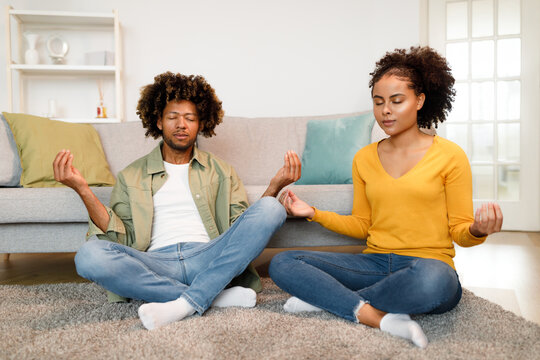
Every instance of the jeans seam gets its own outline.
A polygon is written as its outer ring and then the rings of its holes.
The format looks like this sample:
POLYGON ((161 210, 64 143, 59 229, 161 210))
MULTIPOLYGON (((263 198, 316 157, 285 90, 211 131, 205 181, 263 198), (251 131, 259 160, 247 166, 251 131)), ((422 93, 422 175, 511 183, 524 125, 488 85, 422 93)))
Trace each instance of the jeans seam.
POLYGON ((184 260, 198 255, 210 249, 217 244, 217 241, 213 241, 213 240, 205 244, 205 246, 201 247, 202 248, 195 251, 197 252, 194 252, 188 256, 183 256, 183 258, 184 260))
MULTIPOLYGON (((126 250, 126 248, 121 244, 111 242, 111 244, 109 244, 109 251, 114 251, 131 256, 126 250)), ((155 256, 153 255, 157 254, 151 251, 146 251, 146 256, 156 258, 161 261, 173 261, 177 259, 175 256, 165 257, 155 256)))
MULTIPOLYGON (((154 258, 160 261, 174 261, 178 260, 178 257, 176 256, 166 257, 162 257, 150 255, 146 255, 152 258, 154 258)), ((147 252, 147 254, 151 254, 151 252, 147 252)))
POLYGON ((188 294, 184 293, 181 297, 184 297, 189 304, 194 307, 197 312, 202 315, 202 314, 204 311, 204 309, 191 298, 188 294))
POLYGON ((358 274, 375 275, 387 275, 387 273, 375 272, 357 271, 347 268, 322 260, 318 258, 302 255, 297 257, 298 260, 304 261, 304 259, 312 259, 330 266, 339 269, 345 270, 349 272, 358 274))
MULTIPOLYGON (((406 270, 413 266, 414 264, 402 268, 394 272, 392 272, 391 263, 392 265, 392 254, 389 254, 388 263, 388 272, 387 276, 390 276, 401 271, 406 270)), ((360 297, 364 297, 360 293, 368 290, 377 285, 380 282, 377 282, 367 287, 361 289, 357 291, 357 292, 360 297)), ((416 262, 419 260, 415 260, 416 262)))
POLYGON ((178 243, 177 246, 177 253, 178 251, 177 261, 178 261, 181 268, 182 274, 182 283, 187 285, 187 276, 185 264, 183 255, 181 249, 181 243, 178 243))

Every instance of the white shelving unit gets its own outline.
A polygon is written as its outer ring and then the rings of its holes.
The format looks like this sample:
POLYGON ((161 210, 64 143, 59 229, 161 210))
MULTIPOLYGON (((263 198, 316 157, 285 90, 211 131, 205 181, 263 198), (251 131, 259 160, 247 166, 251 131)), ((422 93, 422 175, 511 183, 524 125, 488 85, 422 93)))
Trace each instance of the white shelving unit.
MULTIPOLYGON (((16 10, 7 5, 6 12, 6 25, 8 112, 29 112, 29 101, 33 101, 35 97, 43 97, 47 96, 46 84, 76 93, 77 97, 87 102, 84 114, 77 113, 78 107, 72 99, 55 99, 55 101, 67 109, 71 106, 75 108, 70 110, 70 116, 57 119, 70 122, 120 122, 124 120, 123 78, 122 73, 122 46, 118 14, 115 9, 110 13, 83 13, 59 11, 48 11, 16 10), (61 65, 40 63, 35 65, 24 64, 24 53, 26 49, 23 35, 26 31, 37 32, 42 34, 71 33, 80 44, 74 56, 79 58, 61 65), (83 52, 89 45, 85 42, 94 35, 101 36, 110 33, 113 37, 114 65, 84 65, 83 52), (98 92, 97 85, 98 80, 109 81, 114 88, 114 118, 95 118, 98 102, 94 100, 98 92), (28 83, 34 80, 38 81, 40 85, 30 89, 28 83), (30 90, 32 90, 32 100, 28 99, 30 90), (91 106, 87 103, 91 101, 91 106), (16 90, 18 86, 18 95, 16 90)), ((104 104, 110 109, 112 104, 104 104)), ((38 113, 34 115, 44 115, 38 113)))

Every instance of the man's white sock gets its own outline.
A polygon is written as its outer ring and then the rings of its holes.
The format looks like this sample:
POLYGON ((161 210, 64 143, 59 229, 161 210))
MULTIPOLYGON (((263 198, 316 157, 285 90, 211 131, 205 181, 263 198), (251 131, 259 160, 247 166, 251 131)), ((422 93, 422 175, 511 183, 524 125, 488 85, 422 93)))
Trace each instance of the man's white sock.
POLYGON ((181 297, 175 300, 163 303, 149 303, 141 305, 138 310, 138 314, 144 326, 149 330, 153 330, 173 322, 181 320, 186 317, 194 314, 195 310, 192 305, 187 302, 188 301, 181 297))
POLYGON ((424 348, 428 345, 428 340, 419 324, 411 319, 409 315, 405 314, 387 313, 381 320, 380 325, 380 329, 393 335, 407 339, 413 342, 417 347, 424 348))
POLYGON ((211 306, 216 307, 231 307, 235 306, 242 307, 254 307, 256 304, 256 292, 252 289, 239 286, 235 286, 224 290, 216 297, 211 306))
POLYGON ((290 297, 286 302, 283 307, 286 312, 294 313, 301 312, 308 312, 323 311, 323 309, 321 309, 306 302, 296 297, 290 297))

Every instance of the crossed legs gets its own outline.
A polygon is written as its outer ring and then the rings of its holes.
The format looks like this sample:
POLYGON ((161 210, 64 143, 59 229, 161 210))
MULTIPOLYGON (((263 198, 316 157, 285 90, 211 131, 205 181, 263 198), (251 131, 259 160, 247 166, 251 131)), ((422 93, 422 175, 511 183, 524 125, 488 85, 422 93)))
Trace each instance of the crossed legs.
POLYGON ((408 314, 431 313, 440 313, 450 310, 458 303, 461 296, 461 289, 457 275, 451 267, 441 261, 388 254, 345 254, 299 251, 288 251, 275 256, 270 266, 270 275, 277 285, 298 299, 291 300, 297 310, 303 308, 302 303, 331 312, 350 321, 359 322, 408 339, 422 347, 427 345, 427 340, 418 324, 410 319, 408 314))
POLYGON ((140 299, 154 304, 144 304, 140 311, 142 321, 148 328, 155 328, 183 318, 197 312, 201 314, 215 302, 217 306, 230 303, 231 298, 252 297, 253 291, 227 289, 226 297, 216 298, 230 282, 235 277, 239 275, 246 269, 250 262, 260 254, 273 234, 285 222, 286 214, 280 203, 273 197, 264 197, 245 211, 228 231, 208 243, 181 243, 146 253, 124 246, 106 241, 95 241, 86 243, 77 253, 75 261, 80 275, 99 284, 109 290, 125 297, 140 299))

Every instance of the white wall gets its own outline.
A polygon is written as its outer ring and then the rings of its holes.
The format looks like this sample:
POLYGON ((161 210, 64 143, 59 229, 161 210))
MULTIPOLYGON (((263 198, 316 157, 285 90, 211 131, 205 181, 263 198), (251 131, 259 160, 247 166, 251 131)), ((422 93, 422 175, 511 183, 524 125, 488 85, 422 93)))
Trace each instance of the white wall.
MULTIPOLYGON (((213 85, 222 101, 227 115, 242 116, 271 116, 316 115, 352 112, 371 108, 368 85, 369 75, 375 63, 386 51, 420 44, 420 0, 272 0, 204 0, 200 1, 144 0, 0 0, 1 19, 5 19, 5 8, 7 4, 17 9, 107 12, 114 8, 118 9, 123 32, 126 117, 128 121, 138 120, 135 113, 140 87, 153 81, 153 76, 167 70, 189 74, 202 74, 213 85)), ((6 79, 5 28, 3 23, 0 32, 0 109, 7 109, 6 79)))

